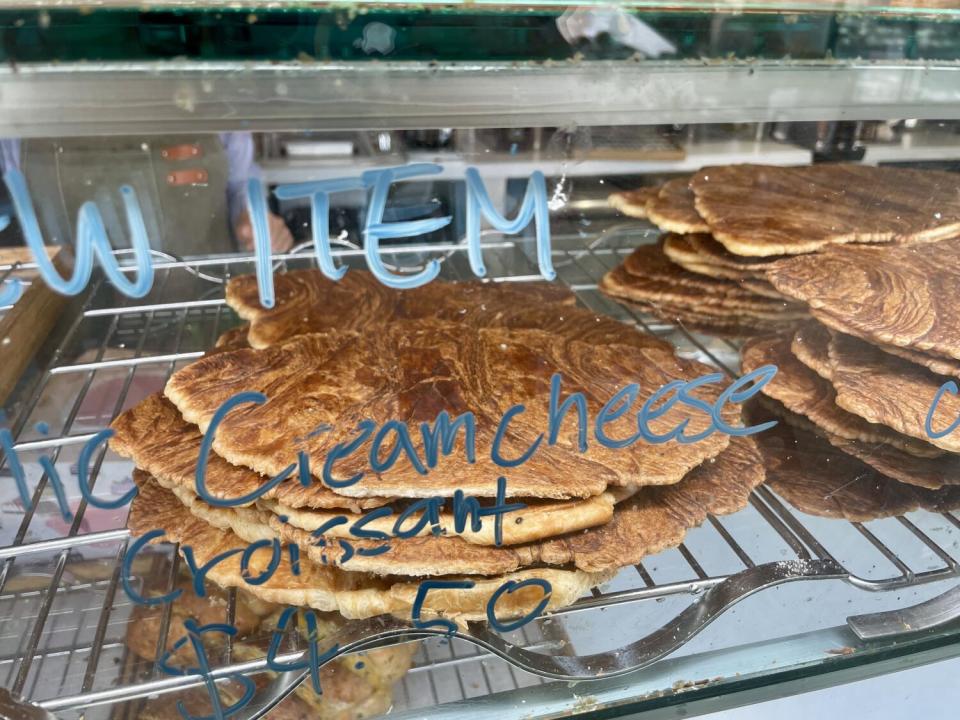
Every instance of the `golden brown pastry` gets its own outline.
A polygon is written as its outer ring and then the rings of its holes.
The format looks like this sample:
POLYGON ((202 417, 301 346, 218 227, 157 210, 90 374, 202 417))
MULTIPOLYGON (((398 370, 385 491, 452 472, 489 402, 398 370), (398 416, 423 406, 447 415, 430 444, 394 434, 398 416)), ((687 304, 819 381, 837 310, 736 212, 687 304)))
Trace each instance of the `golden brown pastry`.
POLYGON ((778 373, 761 389, 764 394, 780 402, 791 411, 806 417, 818 427, 841 438, 888 446, 920 458, 934 458, 943 455, 943 451, 924 441, 907 437, 881 425, 874 425, 836 405, 836 394, 830 382, 824 380, 799 361, 790 350, 792 336, 767 336, 750 339, 741 349, 742 367, 745 373, 764 365, 777 365, 778 373))
POLYGON ((618 210, 627 216, 639 219, 644 219, 648 217, 647 210, 648 204, 659 192, 661 185, 649 186, 633 190, 617 192, 608 196, 608 202, 610 206, 618 210))
MULTIPOLYGON (((929 436, 925 428, 925 420, 945 379, 920 366, 894 356, 851 336, 835 333, 829 344, 832 383, 836 391, 836 402, 840 407, 873 423, 891 428, 907 436, 924 440, 937 447, 955 453, 960 452, 960 432, 952 432, 941 437, 929 436)), ((938 431, 946 429, 960 417, 960 397, 947 392, 940 399, 933 413, 932 428, 938 431)))
MULTIPOLYGON (((640 440, 626 448, 613 450, 593 441, 585 452, 580 452, 578 424, 572 412, 561 426, 555 445, 541 440, 528 461, 508 469, 491 463, 490 455, 497 426, 510 409, 522 403, 525 411, 512 417, 501 448, 504 458, 521 458, 547 430, 551 376, 562 374, 562 396, 583 392, 592 418, 624 384, 624 377, 639 384, 636 408, 661 387, 675 380, 692 380, 710 372, 709 367, 676 357, 663 341, 650 337, 643 347, 593 344, 543 331, 490 328, 467 333, 452 325, 419 321, 412 328, 398 322, 383 332, 360 337, 313 335, 263 350, 242 350, 203 358, 173 375, 165 390, 186 419, 205 430, 220 404, 239 391, 262 391, 270 398, 264 405, 247 405, 228 415, 217 430, 213 448, 228 461, 272 475, 282 472, 302 450, 309 455, 314 476, 319 477, 328 454, 336 444, 355 441, 361 420, 390 418, 406 424, 418 458, 424 463, 424 438, 415 430, 445 411, 452 419, 470 410, 476 418, 476 462, 468 463, 460 432, 454 453, 438 456, 436 467, 423 474, 407 453, 386 471, 369 471, 370 434, 355 453, 338 461, 333 473, 336 480, 364 473, 358 482, 335 491, 355 497, 411 497, 452 496, 457 489, 478 497, 495 496, 498 476, 507 476, 507 496, 564 499, 596 495, 610 487, 677 483, 691 468, 725 448, 729 438, 717 432, 694 444, 671 442, 654 446, 640 440), (313 431, 324 424, 331 430, 310 436, 313 431)), ((706 414, 678 403, 651 424, 655 432, 666 432, 689 419, 688 436, 706 429, 712 422, 706 414)), ((315 492, 318 482, 306 487, 289 482, 277 491, 276 499, 291 506, 311 505, 298 496, 315 492)), ((611 437, 631 437, 637 433, 635 414, 628 413, 608 425, 611 437)), ((708 404, 717 401, 720 385, 707 385, 696 394, 708 404)), ((737 422, 737 407, 726 407, 732 424, 737 422)))
POLYGON ((226 303, 251 324, 246 339, 252 347, 263 348, 304 334, 333 331, 377 332, 399 320, 441 320, 476 327, 542 327, 544 322, 558 315, 559 306, 574 307, 575 295, 560 283, 534 282, 449 282, 436 280, 418 288, 399 290, 384 286, 369 271, 349 270, 340 281, 331 281, 318 270, 290 271, 274 275, 275 306, 268 309, 261 306, 256 275, 245 275, 230 279, 226 289, 226 303))
POLYGON ((666 182, 660 189, 656 196, 649 200, 646 209, 647 218, 663 230, 674 233, 685 234, 709 232, 709 228, 694 206, 694 195, 690 187, 690 176, 684 176, 666 182))
POLYGON ((768 272, 768 278, 778 290, 809 305, 820 321, 839 331, 860 337, 871 342, 960 360, 960 318, 955 311, 956 290, 960 284, 960 239, 914 246, 894 247, 845 246, 829 248, 813 255, 791 258, 778 262, 768 272))
MULTIPOLYGON (((287 553, 282 553, 278 569, 261 585, 249 585, 240 570, 240 556, 234 555, 214 566, 206 575, 209 580, 225 588, 243 588, 255 597, 268 602, 308 607, 324 611, 338 611, 346 618, 365 618, 388 613, 409 619, 420 583, 370 575, 362 572, 345 572, 337 567, 318 565, 305 558, 301 559, 299 576, 293 573, 287 553)), ((165 541, 187 543, 193 547, 198 564, 204 564, 217 555, 234 548, 246 549, 250 544, 231 531, 218 528, 192 514, 173 494, 161 488, 146 475, 137 473, 139 493, 132 503, 128 526, 136 536, 160 528, 165 541)), ((616 572, 592 573, 569 569, 538 567, 490 578, 475 578, 476 586, 470 589, 435 590, 428 594, 422 608, 423 617, 443 616, 455 621, 486 620, 486 605, 493 593, 506 581, 541 578, 551 582, 552 592, 546 611, 572 604, 592 587, 609 579, 616 572)), ((525 616, 539 604, 543 596, 540 588, 526 588, 502 597, 497 604, 497 615, 504 619, 525 616)), ((269 548, 252 554, 248 573, 254 577, 264 572, 271 558, 269 548)))
POLYGON ((957 191, 957 175, 945 172, 847 164, 819 164, 805 167, 785 167, 754 165, 735 165, 705 168, 694 175, 690 182, 697 212, 706 222, 712 235, 732 253, 743 256, 763 256, 809 253, 831 244, 892 242, 914 243, 934 242, 960 234, 960 195, 957 191))
MULTIPOLYGON (((874 468, 835 448, 817 436, 790 423, 781 422, 778 426, 757 435, 757 442, 764 459, 768 486, 801 511, 815 515, 841 518, 858 522, 899 515, 921 508, 936 512, 948 511, 960 507, 960 488, 954 487, 933 491, 894 481, 874 468)), ((750 415, 752 422, 759 422, 766 414, 750 415)))

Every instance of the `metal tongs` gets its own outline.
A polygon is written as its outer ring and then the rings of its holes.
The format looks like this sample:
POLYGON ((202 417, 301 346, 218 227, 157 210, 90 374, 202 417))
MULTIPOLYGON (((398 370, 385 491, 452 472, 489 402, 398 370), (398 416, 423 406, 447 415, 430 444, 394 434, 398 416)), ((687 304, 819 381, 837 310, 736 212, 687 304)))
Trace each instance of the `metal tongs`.
MULTIPOLYGON (((617 650, 581 656, 552 655, 525 649, 492 632, 482 623, 471 623, 467 631, 457 631, 452 636, 470 642, 532 673, 549 678, 570 681, 601 679, 625 674, 645 668, 682 646, 733 605, 752 594, 783 583, 811 579, 856 581, 850 573, 833 560, 802 560, 762 564, 733 575, 703 593, 671 621, 645 637, 617 650)), ((846 622, 858 638, 865 641, 929 629, 960 617, 960 585, 939 596, 909 608, 849 617, 846 622)), ((350 623, 337 638, 343 654, 431 636, 451 636, 441 630, 417 629, 400 620, 382 617, 350 623)), ((307 676, 308 670, 281 673, 236 716, 239 720, 257 720, 265 716, 295 690, 307 676)))
MULTIPOLYGON (((328 640, 339 645, 339 652, 326 660, 352 653, 435 636, 464 640, 505 659, 516 667, 547 678, 568 681, 594 680, 627 674, 648 667, 682 646, 732 606, 750 595, 784 583, 802 580, 842 580, 857 586, 868 587, 870 583, 854 576, 832 559, 775 561, 755 566, 728 577, 699 595, 684 610, 656 631, 621 648, 589 655, 572 656, 548 653, 521 647, 489 629, 485 623, 473 623, 453 633, 437 628, 418 628, 389 615, 350 622, 328 640)), ((870 641, 930 629, 960 618, 960 589, 959 585, 938 596, 913 606, 897 610, 847 617, 847 625, 861 641, 870 641)), ((266 716, 296 689, 309 673, 309 668, 278 673, 249 703, 232 716, 238 720, 257 720, 266 716)), ((51 720, 55 717, 41 707, 25 703, 0 688, 0 720, 51 720)), ((309 649, 283 655, 284 662, 292 663, 306 659, 309 649)), ((166 692, 176 691, 190 683, 178 682, 170 685, 166 692)), ((230 676, 225 670, 213 672, 216 680, 230 676)))

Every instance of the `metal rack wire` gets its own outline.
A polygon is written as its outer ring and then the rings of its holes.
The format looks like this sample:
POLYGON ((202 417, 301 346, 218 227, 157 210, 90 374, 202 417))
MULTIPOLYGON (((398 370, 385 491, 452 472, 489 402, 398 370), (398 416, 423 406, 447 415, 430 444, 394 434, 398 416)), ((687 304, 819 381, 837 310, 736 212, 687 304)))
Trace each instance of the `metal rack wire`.
MULTIPOLYGON (((47 473, 34 469, 31 510, 16 506, 7 494, 0 529, 0 683, 58 713, 113 718, 121 701, 132 701, 167 689, 197 684, 196 678, 169 678, 147 663, 132 662, 124 642, 132 604, 117 584, 128 540, 123 509, 111 515, 92 511, 81 498, 71 496, 75 516, 70 524, 59 523, 47 473)), ((960 576, 960 521, 955 515, 922 513, 868 524, 826 521, 796 512, 767 488, 760 488, 741 513, 721 519, 712 517, 680 546, 623 571, 611 582, 548 619, 524 627, 516 643, 574 654, 595 640, 583 638, 582 627, 602 628, 608 613, 620 607, 642 605, 651 631, 664 615, 657 605, 673 597, 685 602, 736 573, 772 561, 831 560, 850 571, 861 590, 913 589, 960 576)), ((39 454, 46 454, 67 479, 80 446, 121 411, 163 384, 173 371, 202 354, 222 331, 239 322, 223 301, 221 286, 208 284, 195 273, 199 269, 224 276, 252 270, 252 258, 206 258, 201 260, 159 262, 156 288, 144 302, 118 301, 102 283, 92 288, 36 381, 24 388, 10 424, 23 465, 33 466, 39 454), (42 420, 52 428, 47 434, 34 428, 42 420)), ((599 278, 637 244, 639 238, 609 232, 585 248, 578 238, 555 238, 554 261, 561 280, 575 290, 582 304, 672 340, 679 350, 731 372, 736 371, 736 345, 664 323, 636 310, 616 304, 596 291, 599 278)), ((464 642, 424 641, 411 671, 395 691, 395 710, 409 710, 541 684, 544 680, 518 670, 464 642)), ((516 282, 538 278, 526 243, 505 241, 487 244, 488 270, 496 280, 516 282)), ((91 479, 95 492, 122 491, 129 483, 130 466, 102 449, 94 460, 91 479)), ((169 547, 154 554, 150 565, 137 570, 139 585, 164 590, 172 586, 179 566, 178 555, 169 547)), ((433 246, 384 249, 390 253, 445 253, 444 277, 464 280, 470 273, 460 246, 433 246)), ((229 651, 221 672, 262 669, 263 662, 230 663, 229 651)), ((171 619, 166 607, 157 649, 165 647, 171 619)), ((298 254, 279 257, 284 268, 311 262, 298 254)), ((234 620, 235 592, 225 608, 226 622, 234 620)), ((338 251, 339 261, 350 262, 360 252, 338 251)), ((135 704, 127 704, 122 716, 136 716, 135 704)))

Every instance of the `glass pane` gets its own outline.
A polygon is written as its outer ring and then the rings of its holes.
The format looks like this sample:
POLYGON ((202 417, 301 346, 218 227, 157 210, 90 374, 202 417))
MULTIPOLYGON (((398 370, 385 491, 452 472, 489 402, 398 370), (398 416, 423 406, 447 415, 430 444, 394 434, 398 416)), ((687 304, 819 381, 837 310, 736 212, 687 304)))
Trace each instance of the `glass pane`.
POLYGON ((958 654, 955 624, 945 623, 958 572, 957 396, 960 356, 953 310, 960 223, 955 14, 951 8, 764 3, 713 13, 695 3, 576 7, 470 3, 407 8, 128 7, 0 10, 4 28, 0 157, 0 385, 2 458, 0 684, 64 717, 176 717, 178 699, 195 716, 261 700, 285 663, 313 658, 321 698, 308 678, 283 706, 301 714, 539 717, 644 711, 677 692, 690 703, 763 686, 770 697, 792 691, 797 677, 837 683, 958 654), (457 637, 422 637, 416 620, 455 624, 457 637), (229 675, 213 699, 203 676, 229 675), (165 542, 133 545, 153 529, 165 542), (345 652, 318 669, 336 642, 345 652))

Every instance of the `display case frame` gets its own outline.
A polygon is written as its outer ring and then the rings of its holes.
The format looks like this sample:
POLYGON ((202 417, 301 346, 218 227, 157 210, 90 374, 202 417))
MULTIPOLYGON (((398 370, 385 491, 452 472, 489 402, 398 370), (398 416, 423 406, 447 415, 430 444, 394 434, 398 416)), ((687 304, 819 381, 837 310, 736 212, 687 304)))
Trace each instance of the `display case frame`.
MULTIPOLYGON (((414 669, 399 690, 395 717, 414 718, 428 705, 433 717, 518 717, 667 715, 676 704, 699 713, 828 686, 960 655, 957 584, 960 573, 960 516, 917 514, 870 523, 823 522, 792 509, 769 488, 759 488, 747 509, 729 519, 712 517, 672 554, 674 566, 661 577, 641 563, 548 620, 587 634, 629 607, 644 621, 632 641, 635 662, 598 669, 612 677, 571 682, 521 673, 520 649, 552 648, 539 623, 506 640, 502 661, 470 643, 490 638, 481 626, 452 641, 425 640, 414 669), (822 623, 814 612, 801 623, 751 635, 731 620, 718 638, 708 621, 752 598, 785 597, 770 606, 787 615, 810 597, 851 592, 851 612, 830 603, 822 623), (680 638, 665 639, 686 607, 689 620, 680 638), (676 600, 672 615, 646 610, 676 600)), ((960 120, 960 44, 954 56, 836 57, 831 51, 805 58, 678 54, 673 58, 621 57, 525 57, 519 44, 512 60, 393 57, 226 57, 222 45, 203 57, 122 57, 104 60, 96 55, 60 62, 54 46, 23 62, 8 51, 0 71, 0 136, 27 138, 229 131, 369 131, 435 128, 512 128, 891 120, 960 120)), ((120 564, 131 540, 119 514, 111 530, 84 531, 85 503, 63 537, 49 537, 50 509, 24 512, 0 552, 0 683, 55 714, 100 713, 134 717, 139 700, 201 683, 194 677, 168 678, 131 667, 120 636, 131 606, 119 588, 120 564), (96 548, 93 578, 78 569, 90 548, 96 548)), ((112 417, 124 409, 136 373, 157 370, 161 379, 207 351, 219 333, 236 323, 217 280, 253 270, 253 256, 155 258, 158 293, 148 301, 116 300, 101 279, 68 308, 36 367, 25 374, 8 408, 17 451, 32 456, 45 451, 62 465, 93 434, 75 427, 78 412, 96 378, 110 374, 118 380, 109 402, 112 417), (80 379, 60 432, 40 437, 33 429, 65 377, 80 379), (172 278, 186 278, 197 291, 190 297, 165 297, 162 288, 172 278), (157 331, 169 341, 165 350, 147 349, 147 338, 157 331), (104 354, 121 338, 129 352, 118 358, 104 354), (93 355, 76 360, 82 343, 93 355)), ((671 341, 683 354, 735 375, 737 344, 665 322, 599 294, 598 281, 637 245, 653 241, 652 228, 636 225, 605 234, 558 236, 552 258, 561 278, 584 306, 671 341)), ((789 26, 799 14, 960 28, 960 5, 924 4, 629 2, 617 10, 642 19, 646 13, 774 20, 789 26)), ((492 282, 525 282, 539 277, 524 240, 500 237, 484 241, 492 282)), ((379 3, 400 14, 435 7, 452 14, 492 11, 563 13, 556 3, 506 3, 379 3)), ((466 280, 465 246, 456 243, 384 248, 383 253, 443 254, 445 279, 466 280)), ((10 33, 42 31, 51 20, 32 4, 6 2, 0 8, 10 33)), ((280 18, 274 3, 210 3, 202 11, 248 12, 252 22, 280 18)), ((315 13, 319 25, 340 12, 355 18, 361 6, 304 3, 283 13, 315 13)), ((133 11, 126 2, 61 4, 74 21, 89 12, 133 11)), ((464 165, 429 151, 411 159, 444 162, 443 180, 458 181, 464 165)), ((312 264, 306 247, 275 257, 280 270, 312 264)), ((152 571, 176 576, 176 553, 158 550, 152 571)), ((233 662, 229 657, 216 672, 263 671, 263 661, 233 662)), ((493 159, 489 168, 508 162, 538 168, 547 156, 535 155, 493 159)), ((195 2, 159 2, 143 15, 169 8, 197 13, 195 2)), ((647 163, 645 171, 665 172, 694 169, 689 163, 647 163)), ((578 174, 604 176, 620 170, 592 160, 578 174)), ((0 279, 36 267, 24 262, 0 265, 0 279)), ((304 171, 267 167, 267 175, 280 182, 304 171)), ((49 488, 44 474, 34 490, 33 507, 38 509, 49 488)), ((740 161, 771 161, 767 144, 762 155, 737 150, 740 161)), ((336 250, 337 261, 357 259, 362 250, 336 250)), ((564 178, 570 158, 548 159, 564 178)), ((572 644, 574 656, 592 643, 585 635, 572 644)), ((103 453, 95 463, 94 483, 106 462, 103 453)), ((413 631, 392 636, 390 642, 411 640, 413 631)), ((883 159, 897 161, 899 150, 887 148, 883 159)), ((229 621, 237 600, 232 592, 225 619, 229 621)))

